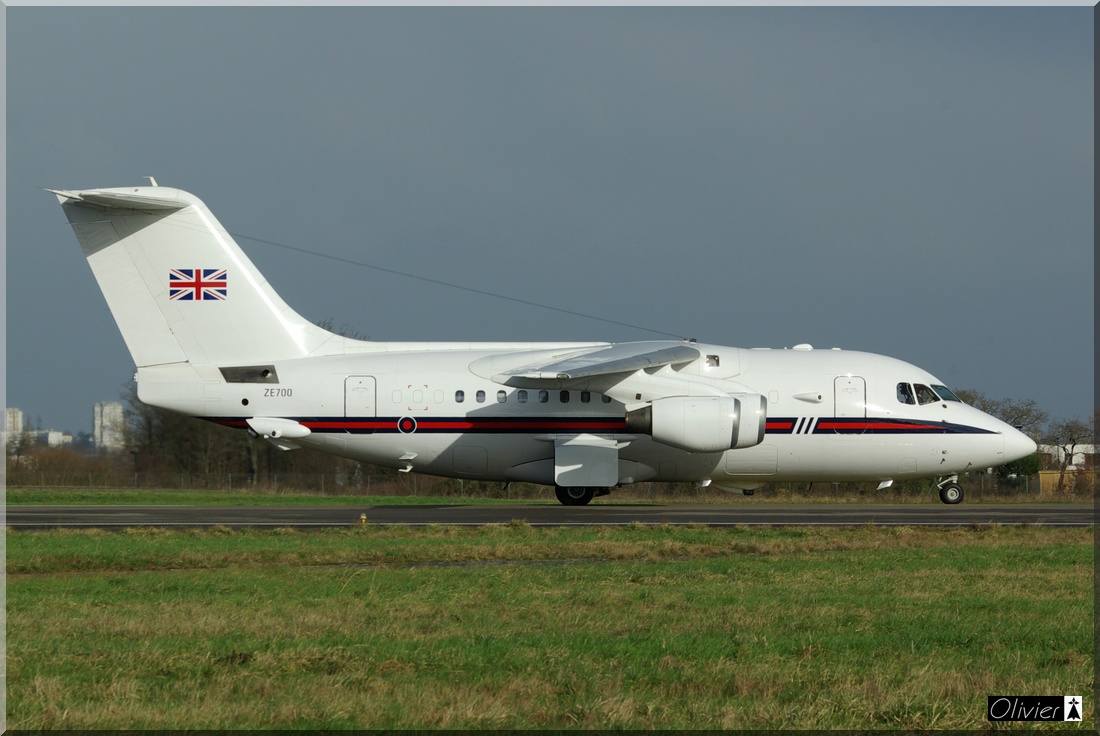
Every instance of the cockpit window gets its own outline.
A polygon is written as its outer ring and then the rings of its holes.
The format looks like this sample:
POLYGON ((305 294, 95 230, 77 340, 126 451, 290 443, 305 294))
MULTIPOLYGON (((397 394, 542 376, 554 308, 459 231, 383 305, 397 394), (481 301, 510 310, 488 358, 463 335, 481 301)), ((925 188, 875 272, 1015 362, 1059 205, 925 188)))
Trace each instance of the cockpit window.
POLYGON ((953 401, 962 403, 958 397, 945 386, 941 385, 933 385, 932 387, 941 398, 946 401, 953 401))
POLYGON ((911 386, 907 383, 899 383, 897 386, 897 399, 900 403, 912 405, 916 403, 911 386))
POLYGON ((940 399, 931 388, 921 384, 914 384, 918 403, 922 405, 934 403, 940 399))

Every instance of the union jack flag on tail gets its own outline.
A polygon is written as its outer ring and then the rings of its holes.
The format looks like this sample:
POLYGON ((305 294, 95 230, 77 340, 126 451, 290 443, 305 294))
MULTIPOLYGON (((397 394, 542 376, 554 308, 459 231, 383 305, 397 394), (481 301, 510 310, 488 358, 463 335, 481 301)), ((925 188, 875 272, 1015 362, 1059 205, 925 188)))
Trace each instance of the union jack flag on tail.
POLYGON ((169 300, 191 301, 196 300, 227 300, 227 269, 171 269, 169 276, 169 300))

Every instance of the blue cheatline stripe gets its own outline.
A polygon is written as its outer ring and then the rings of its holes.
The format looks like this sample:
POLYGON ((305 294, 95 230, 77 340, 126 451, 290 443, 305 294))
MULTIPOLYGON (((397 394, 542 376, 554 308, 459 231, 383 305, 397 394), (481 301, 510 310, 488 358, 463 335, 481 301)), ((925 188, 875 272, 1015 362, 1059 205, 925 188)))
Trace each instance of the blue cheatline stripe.
POLYGON ((765 432, 770 435, 801 434, 998 434, 994 431, 973 426, 942 422, 932 422, 921 420, 866 417, 768 417, 765 432))

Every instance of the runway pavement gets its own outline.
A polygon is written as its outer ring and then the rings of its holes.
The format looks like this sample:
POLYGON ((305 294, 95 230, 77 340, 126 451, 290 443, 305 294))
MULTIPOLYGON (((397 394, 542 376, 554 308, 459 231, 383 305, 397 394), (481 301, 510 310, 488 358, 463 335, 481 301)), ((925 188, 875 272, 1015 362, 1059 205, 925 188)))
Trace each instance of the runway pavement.
POLYGON ((501 524, 520 519, 533 526, 626 525, 631 523, 687 525, 846 526, 859 525, 904 526, 1022 525, 1085 526, 1095 523, 1095 508, 1091 505, 1040 504, 882 505, 844 504, 744 504, 721 506, 604 504, 598 502, 586 507, 566 507, 554 504, 395 506, 301 507, 96 506, 7 506, 7 526, 17 528, 89 527, 112 528, 150 526, 161 527, 333 527, 359 525, 364 514, 366 525, 470 525, 501 524))

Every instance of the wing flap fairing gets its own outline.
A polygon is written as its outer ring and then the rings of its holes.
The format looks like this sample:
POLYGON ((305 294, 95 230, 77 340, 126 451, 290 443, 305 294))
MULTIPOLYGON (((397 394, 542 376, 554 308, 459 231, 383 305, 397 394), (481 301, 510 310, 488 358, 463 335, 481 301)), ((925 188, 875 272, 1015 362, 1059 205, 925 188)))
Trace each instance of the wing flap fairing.
POLYGON ((526 381, 565 381, 619 374, 628 374, 641 370, 660 367, 665 365, 676 366, 692 362, 700 357, 700 353, 693 343, 644 342, 617 344, 570 356, 563 359, 531 364, 493 374, 493 380, 509 385, 520 385, 526 381))

